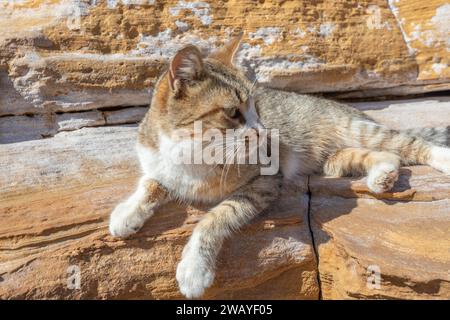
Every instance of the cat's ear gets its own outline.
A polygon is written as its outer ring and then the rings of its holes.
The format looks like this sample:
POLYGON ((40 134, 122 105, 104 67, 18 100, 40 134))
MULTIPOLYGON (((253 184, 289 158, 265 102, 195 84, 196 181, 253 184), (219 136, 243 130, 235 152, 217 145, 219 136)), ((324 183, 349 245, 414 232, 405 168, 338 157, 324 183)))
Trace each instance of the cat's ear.
POLYGON ((243 36, 243 32, 241 32, 236 36, 234 37, 230 40, 222 47, 217 50, 212 52, 209 56, 209 57, 219 61, 225 64, 226 65, 233 66, 233 62, 236 54, 237 53, 241 43, 243 36))
POLYGON ((169 82, 170 86, 173 91, 178 91, 184 83, 188 83, 200 79, 203 72, 203 61, 201 53, 198 48, 192 45, 189 45, 178 51, 172 59, 170 63, 169 70, 169 82))

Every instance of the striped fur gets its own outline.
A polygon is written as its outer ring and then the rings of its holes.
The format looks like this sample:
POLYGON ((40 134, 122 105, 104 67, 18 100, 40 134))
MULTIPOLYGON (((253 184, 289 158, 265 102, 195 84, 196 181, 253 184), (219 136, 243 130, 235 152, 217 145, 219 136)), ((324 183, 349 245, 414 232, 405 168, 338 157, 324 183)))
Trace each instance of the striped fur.
POLYGON ((416 128, 405 130, 405 134, 412 136, 420 137, 425 140, 434 144, 444 146, 450 147, 450 125, 446 127, 432 128, 427 127, 423 128, 416 128))
POLYGON ((429 159, 431 144, 421 137, 410 135, 404 132, 390 129, 371 121, 355 119, 351 122, 350 126, 347 130, 344 140, 347 146, 365 148, 373 150, 391 152, 400 155, 401 160, 403 165, 426 164, 429 159))
POLYGON ((398 177, 398 169, 401 164, 428 164, 450 175, 450 149, 445 147, 450 143, 449 127, 442 129, 427 128, 402 131, 392 130, 377 123, 363 113, 346 105, 317 97, 259 87, 253 88, 252 83, 232 63, 240 41, 239 36, 205 59, 197 48, 189 46, 179 51, 172 60, 167 70, 157 82, 149 111, 139 127, 138 153, 144 173, 136 191, 128 200, 118 205, 111 215, 110 229, 113 236, 126 236, 137 231, 160 205, 172 199, 188 202, 203 202, 215 204, 198 224, 183 252, 176 275, 181 292, 188 298, 201 296, 214 280, 215 261, 224 239, 262 211, 279 196, 281 179, 294 180, 300 175, 323 173, 335 176, 368 174, 368 188, 375 193, 389 192, 398 177), (245 130, 253 125, 279 129, 280 144, 279 157, 281 173, 273 176, 260 176, 259 165, 198 165, 174 164, 170 154, 192 141, 179 141, 170 137, 176 129, 184 129, 193 135, 193 122, 202 120, 204 130, 215 128, 224 133, 227 129, 245 130), (247 102, 250 98, 255 102, 256 112, 250 108, 247 102))

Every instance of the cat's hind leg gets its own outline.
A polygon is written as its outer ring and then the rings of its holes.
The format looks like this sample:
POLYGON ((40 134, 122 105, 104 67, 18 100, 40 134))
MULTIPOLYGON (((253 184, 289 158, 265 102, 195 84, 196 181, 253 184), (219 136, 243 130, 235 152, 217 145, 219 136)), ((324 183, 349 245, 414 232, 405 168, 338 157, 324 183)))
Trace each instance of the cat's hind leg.
POLYGON ((156 181, 143 176, 140 180, 136 191, 125 201, 117 205, 111 214, 110 218, 109 229, 112 236, 119 237, 124 237, 136 233, 144 224, 147 219, 151 217, 156 209, 161 205, 165 203, 169 200, 169 195, 165 188, 156 181))
POLYGON ((447 128, 428 128, 409 130, 403 132, 390 129, 371 121, 362 121, 359 118, 351 123, 350 128, 344 138, 344 145, 355 147, 361 147, 373 150, 391 152, 400 155, 402 165, 410 165, 425 164, 447 174, 450 174, 450 148, 446 147, 450 140, 447 128))
POLYGON ((398 179, 400 163, 400 156, 391 152, 381 151, 377 151, 361 148, 344 148, 331 155, 326 161, 324 165, 323 171, 325 175, 337 177, 348 176, 355 176, 367 174, 367 184, 369 189, 375 193, 382 193, 390 190, 398 179))

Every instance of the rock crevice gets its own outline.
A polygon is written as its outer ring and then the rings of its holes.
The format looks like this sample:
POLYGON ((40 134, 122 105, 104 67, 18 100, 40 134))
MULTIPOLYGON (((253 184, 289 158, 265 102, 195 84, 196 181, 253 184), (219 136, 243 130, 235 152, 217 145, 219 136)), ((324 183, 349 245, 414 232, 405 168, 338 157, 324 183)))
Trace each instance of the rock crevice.
MULTIPOLYGON (((318 266, 320 263, 320 257, 317 250, 316 242, 314 233, 312 228, 311 219, 311 198, 312 196, 310 186, 310 181, 311 177, 309 175, 307 178, 307 186, 308 190, 307 192, 308 198, 307 213, 307 217, 308 229, 310 233, 312 245, 313 247, 313 252, 318 266)), ((319 288, 319 299, 323 299, 322 294, 322 289, 321 291, 322 284, 320 272, 317 272, 317 281, 319 288)))
POLYGON ((111 107, 89 110, 85 111, 53 112, 37 114, 13 115, 6 115, 0 116, 0 143, 12 143, 22 141, 52 137, 59 132, 72 131, 87 127, 116 126, 114 125, 136 124, 140 121, 148 110, 148 106, 133 106, 127 107, 120 106, 116 107, 111 107))

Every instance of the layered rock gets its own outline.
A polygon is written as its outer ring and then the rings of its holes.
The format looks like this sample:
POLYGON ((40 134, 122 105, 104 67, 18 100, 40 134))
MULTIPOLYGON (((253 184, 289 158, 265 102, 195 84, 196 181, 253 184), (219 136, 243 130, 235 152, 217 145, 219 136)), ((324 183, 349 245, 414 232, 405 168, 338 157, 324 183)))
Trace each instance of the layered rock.
POLYGON ((375 198, 368 190, 364 179, 360 180, 311 177, 310 184, 311 196, 311 224, 318 253, 322 298, 327 299, 367 299, 384 298, 419 299, 450 299, 450 235, 450 178, 428 167, 419 166, 402 168, 400 178, 393 191, 375 198))
MULTIPOLYGON (((446 299, 450 298, 450 177, 426 166, 402 167, 399 180, 392 191, 378 196, 371 194, 366 185, 366 179, 310 177, 309 188, 311 193, 310 212, 310 221, 319 262, 319 273, 322 297, 326 299, 446 299)), ((425 99, 417 99, 406 101, 389 101, 352 104, 378 121, 395 129, 448 126, 450 122, 450 104, 447 96, 425 99)))
MULTIPOLYGON (((175 270, 183 246, 206 208, 169 205, 149 221, 141 232, 127 240, 112 239, 107 232, 108 215, 114 205, 131 193, 140 173, 133 148, 137 123, 147 110, 155 81, 175 51, 189 43, 199 46, 206 54, 223 43, 229 36, 241 30, 246 32, 238 61, 261 85, 304 92, 318 92, 342 98, 415 94, 449 89, 449 4, 442 0, 308 1, 154 1, 25 0, 0 2, 0 189, 0 298, 148 298, 163 299, 180 298, 175 279, 175 270)), ((332 179, 310 177, 285 194, 282 200, 226 243, 219 258, 217 280, 204 298, 317 299, 321 289, 323 298, 450 298, 449 280, 450 178, 425 167, 402 168, 402 175, 393 192, 374 198, 367 190, 364 179, 332 179)), ((411 100, 353 103, 375 119, 395 129, 450 125, 450 102, 447 96, 411 100)))
POLYGON ((443 0, 426 1, 325 1, 266 1, 262 3, 251 1, 150 1, 27 0, 0 4, 0 115, 16 115, 88 110, 113 106, 145 105, 149 103, 154 82, 169 58, 177 49, 189 43, 197 44, 206 53, 218 46, 232 34, 242 30, 246 33, 239 60, 252 77, 256 77, 263 85, 305 92, 339 92, 341 97, 419 93, 449 89, 448 81, 449 75, 449 5, 443 0))
MULTIPOLYGON (((110 237, 107 230, 108 215, 115 204, 132 192, 140 173, 133 148, 136 134, 136 125, 90 128, 58 133, 52 138, 1 145, 0 215, 3 222, 0 228, 0 298, 180 298, 175 281, 175 270, 183 246, 205 208, 168 206, 148 222, 142 231, 127 240, 117 240, 110 237), (77 271, 80 275, 80 289, 74 289, 71 281, 77 271)), ((206 293, 205 298, 318 298, 317 269, 319 273, 321 296, 326 299, 345 298, 441 298, 450 296, 448 269, 450 264, 448 232, 450 228, 450 178, 427 167, 402 168, 401 176, 393 191, 376 198, 370 194, 363 179, 309 177, 308 187, 305 180, 299 182, 299 186, 286 193, 281 201, 227 242, 220 254, 216 284, 206 293), (317 267, 307 216, 309 210, 312 233, 319 261, 317 267)), ((412 113, 425 121, 415 121, 416 126, 442 124, 450 108, 447 97, 430 99, 355 104, 379 121, 402 127, 401 121, 408 124, 412 113), (426 118, 419 116, 425 112, 431 115, 426 118)), ((105 110, 105 118, 114 118, 105 110)))
POLYGON ((10 116, 0 117, 0 143, 11 143, 29 140, 33 140, 51 137, 60 132, 77 130, 86 127, 94 127, 127 124, 137 124, 144 116, 149 107, 129 107, 125 108, 119 107, 120 108, 99 109, 87 111, 60 113, 50 113, 25 115, 21 116, 10 116))
MULTIPOLYGON (((126 240, 113 239, 107 232, 108 216, 113 207, 133 191, 140 172, 133 147, 136 139, 136 126, 91 128, 61 133, 49 139, 1 145, 0 160, 0 217, 2 221, 0 228, 0 299, 68 298, 97 299, 162 299, 181 298, 175 279, 176 266, 181 256, 181 251, 194 227, 206 208, 184 207, 170 204, 149 220, 141 232, 126 240), (80 281, 77 288, 77 274, 80 281)), ((219 258, 215 285, 206 293, 205 298, 302 299, 317 299, 319 294, 317 279, 317 267, 307 220, 308 199, 306 193, 306 180, 302 180, 298 187, 291 189, 276 205, 224 244, 219 258)))
POLYGON ((434 96, 436 97, 419 98, 404 100, 392 100, 368 102, 349 103, 354 107, 364 112, 376 121, 385 125, 392 129, 401 130, 425 127, 447 127, 450 123, 450 96, 434 96))

